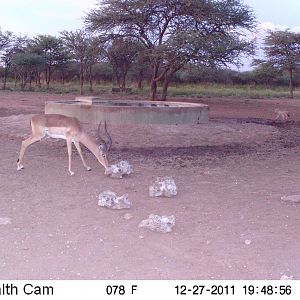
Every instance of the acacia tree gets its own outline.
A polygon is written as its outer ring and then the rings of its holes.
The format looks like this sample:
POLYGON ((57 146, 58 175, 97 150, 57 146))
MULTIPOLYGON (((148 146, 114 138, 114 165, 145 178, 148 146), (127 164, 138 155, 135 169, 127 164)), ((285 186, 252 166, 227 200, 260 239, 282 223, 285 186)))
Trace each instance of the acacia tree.
POLYGON ((104 51, 101 45, 101 41, 98 38, 94 37, 89 37, 88 39, 87 52, 87 58, 85 63, 86 65, 86 70, 85 72, 87 75, 88 80, 89 84, 89 90, 92 94, 93 90, 93 69, 97 62, 101 59, 104 54, 104 51))
POLYGON ((6 87, 6 83, 8 74, 9 64, 8 53, 10 53, 10 48, 11 50, 13 42, 13 38, 14 38, 12 33, 8 31, 4 32, 1 31, 1 27, 0 29, 0 64, 2 61, 2 66, 4 67, 4 71, 3 88, 4 90, 6 87))
POLYGON ((14 55, 12 59, 12 67, 13 65, 15 71, 16 77, 18 77, 20 80, 21 89, 24 90, 28 82, 29 84, 29 88, 31 87, 31 83, 35 76, 43 69, 45 64, 45 60, 42 56, 35 53, 27 52, 23 53, 19 53, 14 55))
MULTIPOLYGON (((63 41, 64 46, 70 53, 72 59, 79 63, 80 68, 79 72, 80 82, 80 94, 82 95, 83 93, 84 75, 87 70, 89 70, 89 74, 92 74, 92 67, 97 61, 97 57, 100 53, 98 48, 99 44, 97 41, 100 41, 88 35, 85 31, 81 30, 74 31, 76 32, 70 31, 65 31, 61 32, 61 38, 63 41)), ((91 76, 90 78, 90 90, 91 88, 91 76)))
POLYGON ((255 60, 254 63, 256 66, 264 68, 266 66, 272 67, 274 69, 280 72, 287 71, 289 75, 290 87, 290 98, 293 98, 293 78, 294 74, 300 65, 300 33, 294 33, 286 30, 284 31, 268 31, 268 34, 264 40, 264 45, 263 49, 266 57, 267 58, 259 60, 255 60))
POLYGON ((23 35, 16 36, 12 35, 9 44, 7 44, 4 50, 1 58, 4 68, 3 88, 5 91, 6 87, 7 79, 12 65, 12 61, 15 55, 19 54, 20 53, 24 53, 28 44, 29 40, 27 36, 21 36, 23 35))
POLYGON ((123 91, 125 91, 126 85, 126 77, 136 58, 138 53, 141 49, 140 45, 132 40, 127 38, 127 39, 120 37, 113 40, 106 49, 106 54, 111 65, 119 87, 123 91))
POLYGON ((141 90, 142 89, 143 81, 148 74, 149 68, 151 64, 150 63, 150 58, 145 49, 143 49, 142 45, 139 43, 140 52, 139 50, 133 64, 131 70, 131 72, 137 83, 137 87, 141 90))
POLYGON ((8 31, 5 31, 5 32, 1 30, 1 27, 0 29, 0 51, 1 51, 11 43, 11 39, 13 35, 12 32, 8 31))
POLYGON ((247 41, 241 31, 255 28, 255 19, 250 8, 238 0, 215 0, 211 1, 197 0, 104 0, 98 2, 98 7, 90 11, 84 19, 88 30, 94 31, 109 38, 113 38, 117 36, 130 37, 141 42, 147 50, 151 61, 152 74, 151 83, 151 99, 155 101, 157 93, 157 82, 164 79, 164 90, 161 100, 165 100, 168 84, 173 74, 181 68, 188 62, 203 64, 229 64, 239 63, 238 55, 243 52, 251 53, 253 49, 252 43, 247 41))
POLYGON ((30 51, 37 54, 44 56, 45 66, 45 78, 47 89, 49 89, 51 78, 55 68, 55 66, 59 65, 64 56, 62 52, 62 41, 55 36, 47 35, 39 35, 33 38, 30 43, 30 51))

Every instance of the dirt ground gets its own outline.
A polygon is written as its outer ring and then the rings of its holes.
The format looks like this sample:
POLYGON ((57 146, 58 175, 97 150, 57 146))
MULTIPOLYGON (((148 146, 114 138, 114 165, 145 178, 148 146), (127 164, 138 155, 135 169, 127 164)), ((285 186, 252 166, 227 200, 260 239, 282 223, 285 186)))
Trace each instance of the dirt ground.
MULTIPOLYGON (((204 99, 200 101, 210 105, 210 123, 194 126, 109 126, 114 141, 110 156, 111 163, 127 159, 135 171, 128 178, 114 179, 106 177, 103 169, 89 151, 85 150, 85 155, 92 171, 88 172, 83 168, 80 158, 74 150, 73 163, 75 176, 69 176, 67 168, 67 150, 64 141, 48 140, 33 144, 26 152, 24 162, 25 170, 16 171, 16 162, 21 141, 30 134, 29 120, 33 113, 43 113, 45 100, 73 99, 76 95, 67 95, 5 92, 0 91, 0 202, 0 279, 279 279, 286 276, 300 280, 300 216, 300 204, 281 200, 281 196, 300 195, 300 101, 284 99, 277 100, 204 99), (171 233, 164 234, 137 227, 139 223, 152 213, 162 215, 175 215, 176 224, 171 233), (130 210, 112 210, 98 206, 98 194, 106 190, 112 190, 121 195, 127 192, 133 205, 130 210), (157 176, 172 176, 178 188, 178 196, 171 198, 150 198, 148 194, 149 185, 154 182, 157 176), (292 119, 285 122, 273 122, 275 108, 289 109, 292 119), (132 219, 123 218, 126 213, 131 213, 132 219)), ((95 137, 96 127, 85 123, 84 128, 95 137)), ((179 98, 170 100, 197 101, 193 99, 179 98)), ((115 97, 110 94, 101 97, 115 97)))

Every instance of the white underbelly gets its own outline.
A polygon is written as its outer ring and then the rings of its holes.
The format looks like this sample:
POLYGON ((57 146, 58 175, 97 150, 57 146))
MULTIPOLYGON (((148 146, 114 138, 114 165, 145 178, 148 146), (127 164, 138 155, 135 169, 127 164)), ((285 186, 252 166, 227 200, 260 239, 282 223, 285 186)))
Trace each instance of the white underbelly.
POLYGON ((45 137, 53 138, 58 139, 66 139, 65 135, 56 133, 52 133, 46 130, 45 133, 45 137))

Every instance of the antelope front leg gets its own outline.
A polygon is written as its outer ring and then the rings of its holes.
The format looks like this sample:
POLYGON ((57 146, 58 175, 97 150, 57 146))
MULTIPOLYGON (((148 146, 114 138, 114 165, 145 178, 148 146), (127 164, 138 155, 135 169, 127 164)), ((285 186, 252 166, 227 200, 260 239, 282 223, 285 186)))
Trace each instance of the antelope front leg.
POLYGON ((67 145, 68 155, 69 163, 69 167, 68 169, 71 176, 73 176, 75 174, 71 169, 71 165, 72 149, 72 143, 71 139, 67 138, 67 145))
POLYGON ((83 156, 81 148, 79 142, 75 141, 73 141, 74 144, 79 154, 83 164, 85 168, 89 171, 91 171, 91 168, 87 165, 83 156))

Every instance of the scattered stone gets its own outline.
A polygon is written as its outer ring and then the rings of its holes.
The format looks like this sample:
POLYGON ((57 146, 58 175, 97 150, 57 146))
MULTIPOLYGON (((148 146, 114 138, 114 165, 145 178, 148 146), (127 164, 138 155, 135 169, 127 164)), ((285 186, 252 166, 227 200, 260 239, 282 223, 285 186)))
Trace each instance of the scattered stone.
POLYGON ((300 195, 292 195, 288 196, 283 196, 282 195, 281 200, 289 202, 298 203, 300 202, 300 195))
POLYGON ((106 174, 112 177, 113 178, 123 178, 123 176, 126 176, 132 173, 133 171, 132 167, 128 162, 123 160, 118 163, 114 165, 109 166, 106 170, 106 174))
POLYGON ((161 216, 153 214, 150 214, 148 218, 140 222, 141 223, 137 226, 142 227, 149 228, 150 230, 165 233, 167 233, 172 231, 172 228, 175 224, 175 218, 173 215, 169 216, 161 216))
POLYGON ((284 274, 283 274, 280 279, 281 280, 293 280, 293 276, 288 276, 284 274))
POLYGON ((125 215, 124 213, 124 217, 123 215, 124 219, 129 220, 133 218, 133 216, 131 214, 127 213, 125 215))
POLYGON ((250 245, 252 242, 253 241, 247 239, 244 241, 246 245, 250 245))
POLYGON ((149 187, 149 196, 152 197, 158 197, 163 196, 168 197, 172 197, 176 195, 177 195, 177 188, 174 179, 171 177, 166 176, 164 177, 157 177, 157 178, 154 184, 149 187))
POLYGON ((128 198, 128 194, 124 194, 123 196, 117 197, 117 194, 111 191, 106 191, 104 192, 99 194, 98 199, 98 205, 103 207, 107 207, 113 209, 127 209, 131 208, 131 204, 132 205, 128 198))
POLYGON ((11 219, 8 217, 0 217, 0 225, 6 225, 11 224, 11 219))

